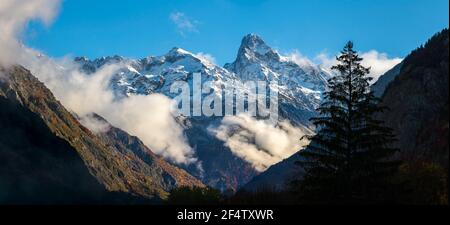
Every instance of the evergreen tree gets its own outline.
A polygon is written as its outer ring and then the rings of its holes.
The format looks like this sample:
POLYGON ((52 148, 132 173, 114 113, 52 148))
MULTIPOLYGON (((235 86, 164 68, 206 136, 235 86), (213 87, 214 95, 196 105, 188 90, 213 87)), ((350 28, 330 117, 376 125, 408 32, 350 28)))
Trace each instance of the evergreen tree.
POLYGON ((370 68, 365 68, 360 64, 362 60, 353 49, 353 42, 348 42, 337 58, 338 64, 332 67, 338 74, 329 80, 329 89, 324 94, 324 101, 318 109, 320 116, 310 119, 317 128, 317 134, 313 136, 308 136, 311 142, 307 149, 300 152, 302 160, 298 162, 305 170, 305 175, 300 184, 300 192, 302 200, 311 203, 373 203, 387 200, 392 197, 386 195, 392 186, 387 185, 389 177, 395 173, 400 163, 389 159, 398 150, 390 147, 395 138, 390 128, 384 127, 382 121, 375 119, 375 114, 385 109, 379 106, 379 101, 370 90, 369 82, 372 78, 368 76, 370 68))

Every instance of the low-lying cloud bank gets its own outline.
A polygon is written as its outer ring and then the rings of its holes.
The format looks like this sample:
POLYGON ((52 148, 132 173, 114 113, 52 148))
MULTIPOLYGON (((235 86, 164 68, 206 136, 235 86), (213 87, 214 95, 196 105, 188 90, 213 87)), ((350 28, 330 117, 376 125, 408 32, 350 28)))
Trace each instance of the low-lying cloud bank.
POLYGON ((106 65, 93 74, 87 74, 80 72, 79 67, 71 58, 54 59, 44 56, 38 51, 22 45, 18 38, 30 20, 40 20, 49 25, 57 13, 60 4, 60 0, 2 0, 0 7, 0 63, 4 66, 19 64, 27 68, 47 86, 62 103, 66 107, 80 115, 82 123, 95 132, 103 132, 109 128, 89 115, 93 113, 98 113, 114 125, 125 130, 131 134, 137 136, 156 153, 178 164, 189 164, 198 162, 194 150, 188 145, 181 126, 176 122, 172 115, 172 111, 174 102, 169 98, 159 94, 154 94, 146 96, 133 96, 121 99, 115 99, 112 91, 108 88, 111 77, 121 65, 106 65))
POLYGON ((245 114, 241 114, 237 116, 226 116, 219 127, 210 127, 209 130, 219 139, 225 142, 225 145, 230 148, 233 153, 237 156, 252 164, 255 169, 261 172, 265 170, 269 167, 289 157, 301 149, 308 144, 308 140, 300 140, 304 135, 313 133, 309 129, 292 126, 289 122, 285 121, 280 122, 276 125, 270 124, 262 120, 258 120, 245 114))

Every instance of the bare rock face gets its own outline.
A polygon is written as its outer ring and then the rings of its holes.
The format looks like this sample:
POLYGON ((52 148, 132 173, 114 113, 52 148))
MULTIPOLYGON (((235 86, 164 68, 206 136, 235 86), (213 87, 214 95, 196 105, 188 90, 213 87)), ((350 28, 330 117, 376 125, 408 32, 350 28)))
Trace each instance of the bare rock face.
MULTIPOLYGON (((122 192, 145 198, 165 198, 171 189, 178 186, 203 186, 202 183, 182 170, 171 165, 156 157, 145 146, 148 157, 153 159, 146 162, 136 155, 132 150, 134 146, 125 144, 127 139, 132 139, 129 135, 122 131, 120 133, 122 140, 112 132, 116 129, 111 127, 111 133, 102 136, 98 136, 80 124, 77 119, 56 100, 52 93, 27 70, 19 66, 14 66, 7 69, 0 68, 2 76, 0 80, 0 98, 8 104, 15 104, 18 110, 25 111, 33 118, 41 121, 39 125, 42 130, 52 140, 39 148, 32 146, 42 150, 44 156, 56 139, 61 143, 54 147, 63 154, 67 154, 73 160, 77 158, 81 159, 74 164, 81 175, 74 173, 72 182, 77 182, 76 177, 80 175, 81 183, 83 179, 90 180, 85 172, 89 173, 98 184, 110 192, 122 192), (63 146, 59 150, 57 146, 63 146)), ((60 179, 62 184, 67 177, 57 175, 58 171, 48 171, 59 167, 48 165, 46 172, 41 172, 50 174, 55 173, 54 180, 60 179)), ((23 136, 17 136, 18 140, 13 140, 19 143, 28 141, 28 135, 23 136)), ((64 158, 41 163, 45 164, 60 163, 65 163, 64 158)), ((22 154, 14 151, 15 147, 11 146, 9 154, 22 154)), ((31 169, 39 169, 39 165, 32 164, 28 165, 31 169)), ((9 163, 13 159, 1 157, 9 163)), ((14 119, 28 121, 27 117, 14 119)), ((133 142, 143 144, 137 139, 133 139, 133 142)), ((71 189, 76 189, 77 185, 73 185, 71 189)), ((68 166, 73 165, 68 160, 68 166)), ((0 118, 1 121, 9 118, 0 118)), ((38 129, 30 125, 32 129, 38 129)))
POLYGON ((449 40, 448 29, 445 29, 431 38, 424 46, 413 51, 404 61, 400 73, 387 87, 382 97, 382 104, 388 107, 388 111, 384 112, 381 116, 388 126, 392 127, 397 135, 398 141, 397 146, 401 151, 401 157, 405 160, 423 160, 436 162, 448 168, 449 156, 448 134, 449 124, 448 110, 449 104, 449 40))

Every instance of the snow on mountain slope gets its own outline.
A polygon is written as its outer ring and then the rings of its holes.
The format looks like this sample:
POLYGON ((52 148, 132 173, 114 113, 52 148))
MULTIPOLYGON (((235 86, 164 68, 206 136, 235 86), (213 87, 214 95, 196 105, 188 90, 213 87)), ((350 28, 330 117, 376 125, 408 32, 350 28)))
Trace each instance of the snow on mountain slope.
POLYGON ((203 58, 180 48, 174 48, 162 56, 151 56, 139 60, 124 58, 120 56, 104 57, 91 61, 84 57, 79 57, 74 60, 81 63, 83 71, 92 73, 106 64, 122 63, 123 65, 119 72, 113 76, 111 84, 117 96, 121 97, 136 94, 145 95, 156 92, 172 97, 176 96, 170 92, 170 86, 176 81, 192 81, 192 73, 202 73, 202 82, 213 81, 217 86, 233 80, 246 81, 275 81, 283 101, 290 103, 295 102, 298 107, 313 112, 321 100, 321 93, 325 90, 328 78, 333 75, 316 65, 308 64, 299 65, 288 57, 280 55, 277 51, 271 48, 258 36, 254 34, 249 34, 243 38, 236 60, 232 63, 226 65, 222 68, 203 58))
MULTIPOLYGON (((120 67, 119 71, 112 76, 110 86, 113 90, 116 98, 125 98, 134 95, 148 95, 152 93, 160 93, 173 98, 179 93, 170 93, 170 86, 177 81, 185 81, 192 87, 194 73, 201 73, 202 83, 211 81, 216 94, 222 93, 220 88, 224 85, 238 85, 237 90, 243 89, 242 83, 246 81, 264 81, 273 82, 269 89, 279 91, 279 122, 287 121, 301 130, 311 130, 312 126, 307 119, 315 115, 315 109, 321 101, 321 94, 326 89, 327 79, 332 75, 314 64, 298 64, 288 57, 280 55, 277 51, 271 48, 257 35, 251 34, 244 37, 235 61, 222 67, 218 66, 202 57, 179 48, 174 48, 164 55, 160 56, 152 56, 137 60, 118 56, 104 57, 92 60, 80 56, 74 60, 80 64, 83 71, 89 73, 93 73, 108 64, 116 64, 120 67)), ((224 125, 222 116, 211 117, 201 116, 195 117, 178 118, 180 124, 184 127, 188 142, 195 151, 200 164, 196 166, 187 164, 184 168, 192 174, 202 179, 204 183, 223 190, 230 189, 235 190, 253 178, 261 169, 257 170, 253 167, 254 163, 247 161, 240 155, 235 153, 230 147, 237 144, 229 145, 227 137, 218 138, 210 128, 217 128, 224 125)), ((237 134, 245 130, 248 143, 240 143, 254 146, 257 151, 265 151, 264 146, 259 146, 257 141, 251 140, 262 135, 248 133, 254 125, 231 124, 231 126, 240 125, 237 134)), ((278 125, 270 129, 279 137, 292 139, 291 134, 278 125)), ((292 149, 273 149, 282 152, 289 152, 289 156, 285 154, 277 154, 287 158, 293 153, 292 149)), ((257 124, 256 120, 248 120, 257 124)), ((293 132, 298 136, 301 132, 293 132)))
POLYGON ((321 92, 325 90, 328 78, 330 78, 331 74, 317 66, 307 63, 300 65, 296 63, 288 57, 280 55, 278 52, 271 48, 258 36, 254 34, 249 34, 243 38, 242 42, 235 61, 224 66, 227 69, 238 75, 241 80, 259 80, 274 81, 278 83, 279 93, 282 101, 296 104, 301 108, 313 112, 320 102, 321 96, 321 92))
POLYGON ((84 57, 79 57, 74 60, 81 64, 84 71, 92 73, 106 64, 121 64, 121 67, 117 74, 114 75, 111 81, 111 86, 118 97, 122 97, 129 96, 133 94, 147 95, 151 93, 162 93, 173 98, 175 94, 170 93, 170 86, 176 81, 181 81, 192 82, 192 73, 201 73, 202 77, 202 82, 213 81, 220 85, 222 81, 235 79, 234 75, 226 70, 213 64, 205 59, 197 56, 180 48, 175 47, 166 54, 158 57, 151 56, 138 60, 124 58, 120 56, 104 57, 91 61, 84 57))

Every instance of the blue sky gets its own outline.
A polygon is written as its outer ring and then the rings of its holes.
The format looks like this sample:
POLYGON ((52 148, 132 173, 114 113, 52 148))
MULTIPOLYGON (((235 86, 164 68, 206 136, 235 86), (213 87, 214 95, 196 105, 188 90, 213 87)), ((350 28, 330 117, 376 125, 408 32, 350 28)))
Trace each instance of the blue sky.
POLYGON ((36 22, 30 23, 23 39, 27 45, 41 50, 50 56, 59 57, 66 55, 96 57, 116 54, 136 58, 152 55, 162 55, 175 46, 180 47, 195 53, 200 52, 211 54, 219 65, 233 61, 242 37, 248 33, 257 33, 270 45, 276 48, 282 53, 297 50, 311 59, 320 53, 336 54, 348 40, 354 40, 357 50, 365 52, 372 49, 386 53, 391 57, 403 57, 426 40, 433 34, 448 26, 449 10, 448 0, 315 0, 304 1, 284 0, 203 0, 132 0, 128 1, 102 0, 95 1, 87 0, 64 0, 58 16, 52 24, 46 27, 36 22))

